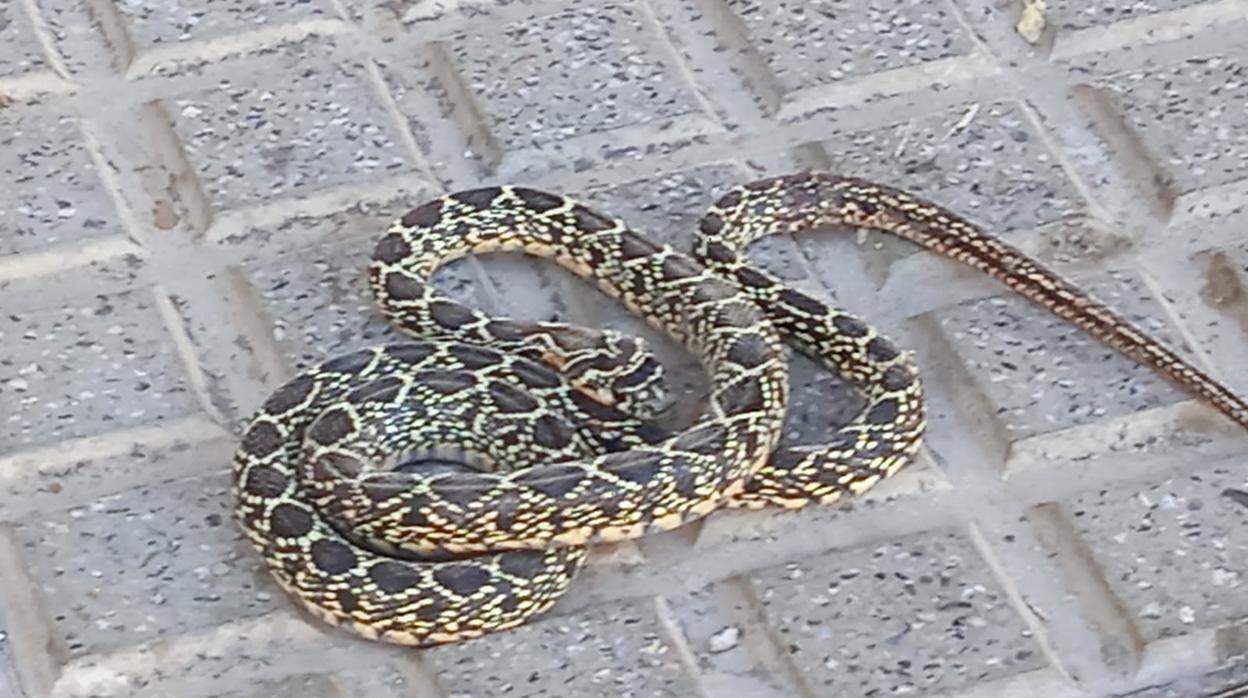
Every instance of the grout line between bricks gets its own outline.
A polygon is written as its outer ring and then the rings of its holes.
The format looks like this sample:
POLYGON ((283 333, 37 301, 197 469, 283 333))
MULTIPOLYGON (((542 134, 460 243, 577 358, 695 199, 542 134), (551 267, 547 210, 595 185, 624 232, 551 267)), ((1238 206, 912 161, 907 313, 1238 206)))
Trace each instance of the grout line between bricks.
MULTIPOLYGON (((65 474, 75 471, 86 457, 94 461, 131 454, 137 449, 156 450, 176 448, 181 444, 205 442, 233 438, 218 425, 204 415, 195 415, 130 429, 60 441, 54 444, 0 456, 0 487, 21 489, 22 484, 50 474, 65 474)), ((8 506, 0 507, 0 521, 9 519, 8 506)), ((0 496, 0 505, 8 498, 0 496)))
MULTIPOLYGON (((1130 611, 1120 597, 1110 588, 1104 573, 1087 543, 1078 533, 1068 515, 1057 503, 1047 503, 1034 506, 1026 515, 1036 533, 1038 539, 1061 568, 1066 590, 1074 596, 1081 607, 1083 617, 1095 628, 1101 643, 1098 649, 1104 655, 1112 655, 1114 669, 1123 672, 1123 677, 1129 677, 1138 671, 1145 641, 1130 611)), ((1094 685, 1101 683, 1098 676, 1090 682, 1094 685)), ((1055 667, 1063 667, 1061 660, 1053 662, 1055 667)))
POLYGON ((1182 40, 1209 30, 1223 30, 1226 24, 1242 23, 1246 17, 1242 0, 1217 0, 1173 10, 1155 12, 1138 17, 1121 20, 1108 25, 1060 33, 1055 42, 1052 54, 1053 60, 1062 60, 1163 43, 1182 40))
MULTIPOLYGON (((304 194, 298 197, 284 197, 245 207, 235 208, 214 216, 211 225, 204 233, 204 239, 213 243, 230 243, 231 247, 221 250, 234 262, 251 251, 244 245, 234 245, 234 238, 245 238, 250 229, 268 227, 277 228, 294 219, 326 216, 361 206, 384 204, 395 198, 411 195, 420 196, 433 195, 437 190, 434 184, 416 174, 404 174, 383 179, 363 182, 353 185, 328 188, 304 194)), ((286 247, 299 247, 301 241, 291 240, 286 247)), ((384 229, 379 227, 374 234, 379 237, 384 229)), ((394 211, 394 217, 401 215, 402 211, 394 211)))
MULTIPOLYGON (((761 109, 751 108, 742 110, 746 115, 741 125, 756 128, 762 126, 767 118, 776 116, 784 100, 784 89, 757 48, 748 38, 748 29, 738 15, 722 0, 693 0, 692 6, 714 29, 714 37, 728 46, 730 50, 723 50, 717 44, 708 50, 696 51, 694 39, 690 36, 690 61, 679 61, 706 67, 721 62, 729 63, 728 70, 738 74, 747 97, 753 97, 761 102, 761 109)), ((721 94, 722 99, 717 105, 730 111, 732 96, 721 94)), ((706 80, 697 86, 702 90, 715 89, 706 80)))
POLYGON ((483 14, 488 14, 495 23, 504 25, 531 18, 546 17, 580 5, 574 0, 525 0, 499 5, 490 0, 406 0, 408 9, 402 13, 401 20, 404 25, 419 25, 426 30, 427 38, 441 38, 466 29, 483 14), (458 14, 452 14, 451 9, 457 10, 458 14))
POLYGON ((247 353, 254 368, 248 378, 254 378, 258 392, 274 390, 291 377, 293 373, 274 335, 274 324, 261 297, 260 291, 253 284, 245 272, 239 266, 228 266, 223 275, 223 281, 229 298, 228 307, 233 308, 232 323, 239 333, 239 342, 247 353))
POLYGON ((28 21, 32 27, 34 36, 41 49, 43 57, 49 64, 60 85, 67 86, 72 84, 71 72, 65 63, 57 47, 55 37, 38 6, 37 0, 17 0, 28 21))
MULTIPOLYGON (((489 127, 489 120, 480 101, 473 93, 460 72, 455 70, 454 63, 449 51, 442 42, 430 42, 420 47, 421 52, 426 56, 433 76, 451 104, 450 113, 446 116, 462 137, 463 147, 475 154, 477 159, 486 172, 494 172, 504 157, 504 150, 489 127)), ((461 171, 461 167, 454 167, 447 173, 452 180, 467 179, 470 173, 461 171)), ((410 132, 410 128, 403 123, 404 132, 410 132)))
POLYGON ((104 145, 106 138, 102 138, 98 129, 99 125, 84 117, 79 124, 79 130, 82 135, 84 147, 94 166, 95 173, 112 205, 124 235, 139 245, 143 245, 149 241, 150 237, 124 194, 127 189, 123 183, 123 178, 117 166, 105 155, 107 151, 104 145))
MULTIPOLYGON (((638 124, 571 137, 559 142, 560 148, 575 152, 612 151, 605 157, 622 159, 631 155, 635 161, 647 163, 653 172, 653 163, 642 157, 647 151, 690 143, 711 143, 717 139, 723 139, 726 133, 718 124, 715 116, 699 113, 690 113, 676 119, 638 124)), ((547 154, 545 147, 540 146, 505 153, 495 171, 491 172, 492 178, 530 177, 526 174, 537 161, 544 166, 546 172, 554 172, 558 167, 568 167, 567 156, 559 152, 547 154)), ((564 174, 570 184, 575 184, 577 176, 574 171, 571 175, 564 174)), ((545 174, 538 174, 539 180, 545 178, 545 174)))
POLYGON ((75 88, 74 84, 60 77, 53 70, 42 70, 16 76, 0 77, 0 102, 24 102, 48 95, 54 95, 63 97, 72 94, 75 88))
POLYGON ((712 130, 721 131, 727 126, 720 117, 715 105, 709 100, 692 73, 691 64, 680 59, 680 54, 661 22, 657 19, 650 0, 634 0, 634 4, 642 31, 652 37, 665 66, 671 68, 677 76, 681 87, 688 91, 699 108, 700 114, 713 124, 712 130))
POLYGON ((97 22, 100 32, 112 53, 114 70, 124 72, 134 59, 136 48, 125 21, 117 5, 107 0, 83 0, 90 14, 97 22))
POLYGON ((142 104, 137 110, 149 139, 145 142, 151 146, 151 155, 155 160, 154 165, 158 165, 167 174, 168 180, 164 183, 163 192, 168 194, 174 204, 181 204, 180 210, 186 214, 186 222, 190 227, 194 238, 202 236, 212 223, 214 211, 202 178, 198 176, 183 142, 178 138, 172 116, 162 101, 152 101, 142 104))
POLYGON ((185 377, 200 407, 210 419, 219 424, 226 424, 227 420, 214 402, 199 355, 185 327, 186 320, 178 310, 166 289, 158 285, 151 288, 154 298, 154 304, 183 367, 185 377))
POLYGON ((167 44, 161 44, 135 51, 124 73, 124 79, 134 80, 167 67, 172 67, 182 63, 192 64, 217 62, 228 58, 275 47, 285 43, 295 43, 314 35, 332 38, 351 34, 355 30, 352 25, 340 18, 316 18, 265 26, 260 28, 207 39, 183 41, 167 44))
POLYGON ((31 280, 89 265, 97 262, 120 258, 130 255, 143 260, 149 256, 146 250, 134 242, 122 236, 113 236, 101 239, 67 243, 46 248, 37 252, 0 256, 0 281, 31 280))
POLYGON ((431 182, 439 181, 436 173, 422 151, 397 102, 392 91, 387 88, 386 81, 378 64, 373 60, 366 60, 365 65, 365 72, 371 83, 373 96, 380 102, 406 151, 408 158, 423 178, 431 182))
POLYGON ((817 694, 810 687, 776 629, 768 620, 765 610, 751 582, 745 576, 734 576, 715 584, 715 593, 722 605, 732 609, 727 615, 741 627, 745 645, 752 656, 796 698, 817 698, 817 694))
POLYGON ((1112 98, 1104 88, 1086 84, 1072 86, 1070 93, 1075 105, 1090 118, 1093 133, 1107 144, 1111 153, 1110 164, 1118 169, 1122 181, 1136 190, 1138 195, 1130 198, 1146 202, 1148 209, 1148 221, 1164 228, 1171 216, 1178 196, 1167 180, 1167 175, 1142 141, 1140 133, 1129 126, 1112 98))
POLYGON ((674 650, 685 673, 697 687, 697 698, 715 698, 705 688, 699 680, 700 669, 698 660, 692 649, 671 605, 664 596, 657 596, 652 599, 654 613, 658 624, 667 642, 674 650))
POLYGON ((0 616, 7 618, 9 645, 13 655, 13 663, 22 686, 29 695, 39 698, 47 695, 55 682, 64 650, 62 643, 55 635, 48 615, 38 595, 36 581, 29 576, 13 528, 0 523, 0 616))
MULTIPOLYGON (((836 105, 856 105, 865 106, 880 100, 882 96, 909 96, 933 85, 964 85, 969 87, 979 82, 979 89, 974 91, 978 102, 984 92, 982 83, 1001 87, 1003 92, 1009 91, 1008 82, 1000 81, 1004 71, 981 55, 973 54, 940 59, 912 66, 887 70, 830 84, 807 88, 788 94, 776 117, 777 122, 789 123, 808 118, 815 114, 837 109, 836 105)), ((854 128, 840 127, 832 133, 843 133, 854 128)), ((869 124, 878 127, 881 123, 877 120, 869 124)))
POLYGON ((1185 348, 1186 358, 1202 369, 1214 375, 1219 372, 1213 358, 1193 332, 1189 323, 1183 316, 1177 305, 1170 297, 1165 285, 1146 267, 1139 265, 1132 269, 1162 310, 1164 318, 1169 326, 1177 332, 1180 341, 1185 348))
POLYGON ((1024 624, 1033 633, 1031 638, 1047 661, 1049 669, 1067 681, 1073 681, 1073 677, 1066 671, 1060 655, 1049 640, 1048 631, 1036 608, 1029 603, 1023 591, 1013 577, 1003 565, 992 544, 986 536, 982 526, 972 522, 967 525, 967 536, 996 581, 1001 587, 1014 610, 1024 624))

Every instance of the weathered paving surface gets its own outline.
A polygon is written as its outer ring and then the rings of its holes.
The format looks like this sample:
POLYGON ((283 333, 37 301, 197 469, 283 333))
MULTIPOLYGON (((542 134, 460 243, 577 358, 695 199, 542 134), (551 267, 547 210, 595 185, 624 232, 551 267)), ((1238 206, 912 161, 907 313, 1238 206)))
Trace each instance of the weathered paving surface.
MULTIPOLYGON (((1207 696, 1248 679, 1248 437, 1155 377, 995 286, 894 241, 829 232, 759 244, 753 256, 798 284, 865 314, 919 352, 934 410, 929 449, 916 465, 860 502, 797 514, 720 514, 692 529, 604 550, 551 617, 516 631, 422 654, 368 643, 303 620, 231 525, 227 470, 237 428, 266 394, 303 364, 392 336, 372 310, 361 275, 371 243, 387 220, 439 192, 494 182, 527 183, 584 197, 665 241, 687 244, 698 213, 729 185, 811 166, 893 182, 935 199, 1026 246, 1244 392, 1248 385, 1248 1, 1053 2, 1034 45, 1016 31, 1020 2, 981 0, 891 2, 646 0, 608 4, 549 0, 12 1, 0 5, 0 346, 0 695, 5 696, 994 696, 1207 696)), ((513 256, 461 263, 441 275, 445 287, 491 311, 638 327, 620 308, 560 271, 513 256)), ((854 409, 835 379, 799 367, 790 437, 814 439, 854 409)), ((701 379, 669 348, 680 381, 694 400, 701 379)))

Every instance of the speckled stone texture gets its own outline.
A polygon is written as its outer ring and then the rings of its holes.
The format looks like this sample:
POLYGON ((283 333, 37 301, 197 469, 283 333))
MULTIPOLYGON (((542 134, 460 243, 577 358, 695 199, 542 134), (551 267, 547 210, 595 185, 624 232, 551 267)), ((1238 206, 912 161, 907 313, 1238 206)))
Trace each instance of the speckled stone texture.
POLYGON ((43 251, 61 244, 78 243, 124 234, 113 205, 97 174, 97 170, 75 119, 68 116, 47 117, 33 114, 23 118, 21 112, 0 111, 0 163, 8 181, 6 199, 0 212, 5 224, 5 234, 0 243, 0 255, 43 251))
MULTIPOLYGON (((342 698, 938 696, 942 698, 1228 697, 1248 682, 1248 436, 1161 379, 978 275, 887 237, 833 229, 760 241, 749 257, 794 285, 869 318, 918 356, 931 408, 928 447, 912 466, 859 499, 799 512, 719 512, 696 526, 594 550, 586 570, 550 615, 515 631, 421 653, 362 641, 307 618, 281 591, 232 522, 228 466, 241 424, 292 373, 324 358, 400 336, 373 311, 364 273, 373 242, 390 219, 444 191, 510 181, 575 195, 661 242, 687 248, 704 208, 735 184, 771 174, 818 168, 889 182, 946 205, 1032 252, 1240 391, 1248 391, 1248 115, 1248 15, 1242 0, 1047 2, 1045 27, 1030 44, 1015 32, 1022 0, 908 0, 901 2, 694 0, 282 0, 278 1, 18 0, 0 5, 0 539, 0 696, 20 698, 143 696, 306 696, 342 698)), ((684 349, 569 272, 512 253, 455 261, 434 280, 445 293, 496 314, 617 328, 649 339, 667 369, 678 425, 703 407, 707 378, 684 349)), ((856 414, 861 400, 831 371, 797 357, 785 443, 817 443, 856 414)))

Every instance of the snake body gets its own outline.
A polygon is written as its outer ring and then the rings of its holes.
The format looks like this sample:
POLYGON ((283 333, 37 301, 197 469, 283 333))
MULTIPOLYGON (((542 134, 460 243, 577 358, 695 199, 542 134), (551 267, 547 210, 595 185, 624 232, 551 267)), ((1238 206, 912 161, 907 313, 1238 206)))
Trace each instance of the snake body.
POLYGON ((373 347, 327 361, 296 376, 268 398, 245 431, 234 462, 239 522, 283 588, 316 616, 369 638, 419 647, 458 641, 518 625, 553 606, 584 561, 586 543, 627 539, 683 525, 724 506, 797 508, 864 491, 910 462, 920 445, 926 420, 921 385, 911 357, 861 319, 828 306, 743 261, 743 248, 761 236, 833 224, 858 226, 897 235, 987 273, 1247 425, 1248 405, 1235 394, 1037 262, 935 204, 883 185, 828 174, 806 173, 766 179, 736 188, 714 204, 701 221, 692 256, 650 242, 620 221, 564 197, 521 187, 488 187, 441 196, 403 215, 376 244, 369 280, 383 315, 418 341, 373 347), (689 428, 671 434, 648 422, 662 396, 660 366, 642 343, 611 332, 491 317, 439 294, 428 283, 435 269, 456 257, 495 250, 518 250, 547 258, 587 279, 693 351, 711 376, 707 407, 689 428), (777 447, 788 399, 785 342, 837 371, 865 397, 862 412, 818 446, 777 447), (412 458, 443 450, 467 454, 490 468, 429 473, 409 466, 412 458))

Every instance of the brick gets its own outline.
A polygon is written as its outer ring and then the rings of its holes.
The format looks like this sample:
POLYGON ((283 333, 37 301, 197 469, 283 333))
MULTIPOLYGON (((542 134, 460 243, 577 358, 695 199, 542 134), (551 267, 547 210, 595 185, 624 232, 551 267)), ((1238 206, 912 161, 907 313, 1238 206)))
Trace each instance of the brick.
POLYGON ((610 4, 592 9, 574 9, 493 30, 452 37, 446 45, 461 77, 478 102, 494 136, 506 150, 539 149, 578 134, 617 130, 639 124, 669 120, 697 112, 697 103, 676 72, 664 62, 640 13, 628 3, 610 4), (499 50, 505 46, 513 58, 504 59, 499 50), (563 85, 576 86, 573 92, 564 91, 563 85))
MULTIPOLYGON (((1016 296, 1008 295, 973 302, 938 313, 944 331, 995 407, 1008 432, 1017 438, 1068 428, 1183 400, 1185 396, 1147 369, 1104 347, 1048 312, 1016 296)), ((1083 282, 1084 288, 1171 346, 1180 347, 1174 335, 1159 318, 1164 314, 1138 277, 1128 270, 1083 282)))
POLYGON ((1239 111, 1225 107, 1248 99, 1248 67, 1234 56, 1192 56, 1181 62, 1149 66, 1145 69, 1108 77, 1093 83, 1111 94, 1125 124, 1141 141, 1168 188, 1179 195, 1248 177, 1248 140, 1243 135, 1245 116, 1239 111))
POLYGON ((22 110, 5 110, 0 120, 4 135, 0 140, 0 170, 10 182, 10 193, 0 211, 8 231, 0 243, 0 255, 44 250, 50 247, 123 235, 112 201, 96 174, 95 167, 75 118, 67 116, 49 118, 36 112, 23 114, 22 110))
POLYGON ((946 8, 922 3, 895 4, 883 3, 836 7, 826 3, 783 2, 777 5, 769 5, 748 0, 715 0, 724 2, 732 16, 743 25, 752 46, 760 53, 784 91, 788 92, 967 53, 973 48, 970 38, 946 8))
POLYGON ((9 447, 45 445, 56 440, 97 434, 108 429, 158 422, 197 413, 197 402, 190 390, 187 375, 162 323, 151 289, 106 296, 87 296, 58 307, 13 313, 0 337, 11 352, 2 366, 5 401, 5 439, 9 447))
POLYGON ((402 340, 401 335, 389 328, 376 312, 367 284, 367 264, 371 251, 371 239, 324 247, 314 247, 289 253, 275 260, 257 261, 244 265, 243 270, 259 295, 265 313, 272 324, 272 335, 287 356, 294 357, 294 368, 303 368, 330 357, 369 345, 402 340))
POLYGON ((947 690, 1043 666, 1043 658, 1026 627, 1015 614, 967 540, 954 532, 934 532, 765 570, 751 577, 766 617, 815 692, 835 691, 859 694, 947 690))
POLYGON ((997 234, 1005 234, 1084 214, 1087 208, 1056 157, 1050 152, 1022 105, 1010 102, 993 102, 985 104, 971 103, 884 128, 839 135, 822 144, 838 172, 888 182, 936 202, 997 234))
POLYGON ((33 31, 33 27, 30 16, 19 6, 9 6, 0 11, 0 46, 4 46, 3 55, 0 59, 0 78, 20 76, 47 68, 47 61, 33 31))
POLYGON ((653 603, 640 602, 605 605, 577 615, 540 622, 507 634, 484 638, 475 648, 450 646, 429 651, 427 661, 438 673, 445 690, 452 695, 481 696, 505 694, 536 695, 555 689, 585 696, 646 695, 663 697, 687 695, 696 688, 684 671, 675 651, 656 620, 653 603))
POLYGON ((116 10, 124 21, 131 38, 139 49, 167 44, 195 40, 202 41, 225 37, 271 25, 315 18, 336 17, 334 5, 328 1, 267 3, 249 2, 245 0, 205 7, 192 4, 171 6, 153 2, 116 2, 116 10))
POLYGON ((1168 479, 1083 494, 1064 504, 1105 571, 1109 583, 1128 606, 1147 640, 1171 637, 1197 628, 1227 625, 1245 614, 1243 596, 1245 561, 1243 551, 1233 540, 1248 515, 1248 481, 1230 463, 1213 467, 1190 467, 1168 479))
POLYGON ((258 83, 245 75, 223 87, 169 99, 165 104, 192 167, 214 211, 252 204, 283 194, 300 194, 355 180, 405 172, 411 168, 407 153, 381 105, 368 86, 365 67, 356 61, 307 63, 298 53, 282 53, 264 73, 275 81, 258 83))
POLYGON ((1167 0, 1160 2, 1141 2, 1126 4, 1104 0, 1087 3, 1076 3, 1065 0, 1059 0, 1049 5, 1048 15, 1052 23, 1064 30, 1084 29, 1147 16, 1157 13, 1171 11, 1200 5, 1199 0, 1167 0))
POLYGON ((61 512, 30 518, 15 533, 54 627, 54 639, 69 660, 219 625, 223 620, 258 616, 285 604, 284 595, 264 570, 263 563, 243 540, 232 519, 233 500, 224 477, 184 480, 137 488, 61 512))

